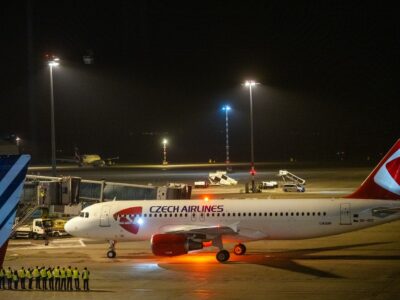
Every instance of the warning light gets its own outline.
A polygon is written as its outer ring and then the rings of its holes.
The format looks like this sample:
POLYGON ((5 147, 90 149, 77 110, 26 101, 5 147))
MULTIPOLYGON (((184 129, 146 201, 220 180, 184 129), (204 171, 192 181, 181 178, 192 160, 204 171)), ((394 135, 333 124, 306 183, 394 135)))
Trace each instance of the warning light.
POLYGON ((206 196, 203 198, 205 202, 208 202, 209 201, 209 197, 207 196, 206 196))
POLYGON ((256 171, 254 167, 255 166, 252 166, 250 172, 250 173, 253 177, 256 173, 256 171))

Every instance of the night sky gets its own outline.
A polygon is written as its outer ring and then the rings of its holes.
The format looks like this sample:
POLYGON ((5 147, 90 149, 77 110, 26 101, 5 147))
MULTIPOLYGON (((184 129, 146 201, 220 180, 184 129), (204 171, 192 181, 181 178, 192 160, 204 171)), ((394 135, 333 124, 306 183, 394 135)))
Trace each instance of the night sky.
POLYGON ((169 161, 174 162, 206 162, 210 158, 223 162, 225 155, 225 119, 221 108, 225 103, 232 106, 230 117, 231 161, 248 161, 250 156, 249 91, 241 84, 247 79, 253 79, 260 83, 254 90, 255 161, 288 160, 292 157, 298 160, 321 161, 338 159, 336 152, 343 152, 346 160, 376 159, 400 137, 400 91, 399 84, 400 26, 398 10, 383 2, 351 1, 210 1, 27 1, 3 2, 1 20, 1 106, 0 135, 16 134, 22 138, 24 151, 32 153, 35 162, 50 161, 50 119, 49 70, 44 57, 47 52, 60 56, 61 66, 54 71, 57 156, 71 156, 76 145, 82 153, 98 153, 107 157, 119 155, 122 161, 159 163, 162 159, 161 140, 166 136, 169 140, 169 161), (82 56, 93 52, 94 64, 83 64, 82 56))

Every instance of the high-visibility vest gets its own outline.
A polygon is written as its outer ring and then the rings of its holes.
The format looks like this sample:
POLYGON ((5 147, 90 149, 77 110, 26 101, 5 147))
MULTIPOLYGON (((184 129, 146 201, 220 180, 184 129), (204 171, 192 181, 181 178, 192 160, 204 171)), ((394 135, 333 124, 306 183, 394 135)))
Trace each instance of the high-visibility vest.
POLYGON ((47 272, 44 268, 40 270, 41 279, 42 278, 46 278, 47 276, 47 272))
POLYGON ((18 276, 14 274, 12 276, 13 281, 18 281, 18 276))
POLYGON ((2 269, 0 269, 0 277, 4 277, 5 275, 4 270, 2 269))
POLYGON ((60 277, 62 278, 66 278, 66 273, 65 269, 62 269, 60 272, 60 277))
POLYGON ((19 278, 24 279, 25 277, 25 271, 22 269, 21 268, 18 272, 18 274, 19 278))
POLYGON ((55 278, 59 278, 60 276, 60 269, 56 268, 55 268, 53 272, 53 274, 55 278))
POLYGON ((7 269, 5 273, 7 278, 7 279, 11 279, 13 275, 11 270, 7 269))
POLYGON ((50 279, 53 277, 52 274, 51 270, 48 270, 47 273, 47 277, 50 279))
POLYGON ((72 271, 69 267, 66 271, 66 274, 67 278, 70 277, 72 277, 72 271))
POLYGON ((26 270, 26 278, 31 279, 32 277, 31 272, 28 270, 26 270))
POLYGON ((84 280, 89 279, 90 272, 88 270, 84 270, 82 276, 84 280))
POLYGON ((33 276, 34 278, 38 278, 40 275, 39 271, 36 267, 33 271, 33 276))
POLYGON ((78 279, 79 277, 79 271, 76 269, 74 269, 73 272, 73 277, 74 279, 78 279))

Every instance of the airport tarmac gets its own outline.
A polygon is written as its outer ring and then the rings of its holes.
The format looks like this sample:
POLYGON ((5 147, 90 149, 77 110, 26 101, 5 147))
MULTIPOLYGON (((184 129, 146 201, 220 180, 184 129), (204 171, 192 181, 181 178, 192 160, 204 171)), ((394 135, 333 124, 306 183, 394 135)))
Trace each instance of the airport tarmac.
POLYGON ((116 297, 126 299, 144 298, 151 299, 317 299, 397 299, 400 292, 400 221, 361 231, 330 237, 299 241, 266 241, 247 243, 248 253, 241 257, 233 255, 228 263, 220 264, 215 259, 215 253, 210 250, 172 258, 160 258, 152 256, 148 242, 135 242, 117 244, 117 258, 109 259, 105 257, 108 244, 82 241, 74 237, 50 242, 50 246, 44 246, 42 241, 11 241, 4 266, 16 268, 23 266, 76 266, 81 269, 86 266, 91 270, 91 289, 89 293, 81 292, 0 291, 1 299, 41 299, 45 297, 49 299, 108 299, 116 297))
MULTIPOLYGON (((160 258, 152 255, 149 242, 133 242, 117 244, 117 259, 106 259, 107 242, 84 241, 74 238, 52 240, 47 247, 42 241, 20 240, 11 240, 4 265, 16 268, 34 266, 67 266, 88 267, 91 272, 91 292, 0 291, 1 299, 41 299, 45 297, 51 299, 109 299, 113 297, 128 299, 142 298, 151 299, 334 299, 397 299, 400 292, 400 221, 360 231, 329 237, 308 240, 290 241, 261 241, 247 243, 247 254, 240 257, 232 255, 229 263, 221 264, 216 261, 214 249, 210 248, 199 252, 173 258, 160 258)), ((299 169, 296 174, 303 174, 309 181, 306 193, 302 194, 273 191, 263 194, 244 195, 248 197, 267 197, 278 198, 315 196, 327 198, 340 196, 356 188, 370 172, 370 168, 299 169)), ((213 194, 215 198, 223 198, 231 194, 227 193, 213 194)), ((115 177, 124 175, 112 173, 115 177)), ((228 245, 227 250, 234 245, 228 245)))

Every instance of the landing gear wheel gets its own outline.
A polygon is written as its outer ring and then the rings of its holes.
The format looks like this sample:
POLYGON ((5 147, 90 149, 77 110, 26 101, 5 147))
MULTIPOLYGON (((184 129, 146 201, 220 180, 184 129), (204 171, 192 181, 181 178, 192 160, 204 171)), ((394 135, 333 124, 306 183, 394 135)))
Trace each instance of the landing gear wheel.
POLYGON ((109 250, 107 253, 107 257, 110 258, 115 258, 116 256, 116 252, 112 250, 109 250))
POLYGON ((230 257, 230 255, 228 251, 226 250, 220 250, 216 255, 216 259, 220 262, 222 263, 228 261, 230 257))
POLYGON ((237 244, 236 246, 235 244, 234 250, 234 254, 240 256, 245 254, 246 252, 246 248, 244 244, 237 244))

